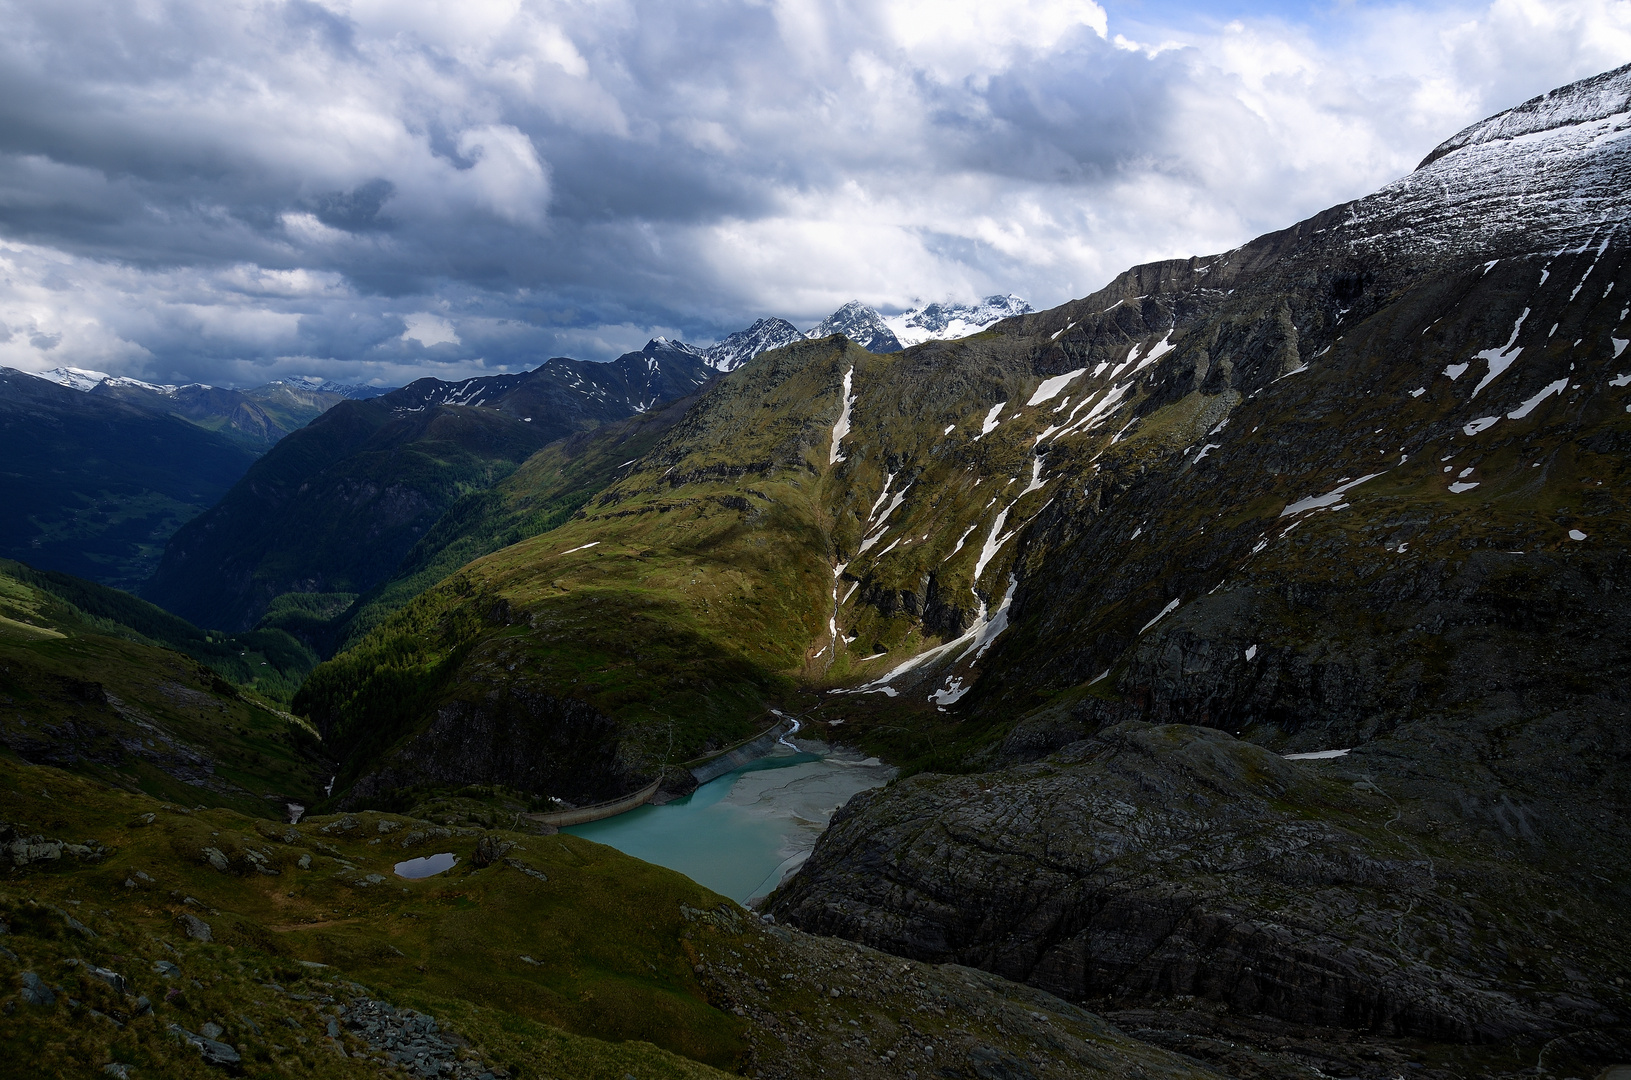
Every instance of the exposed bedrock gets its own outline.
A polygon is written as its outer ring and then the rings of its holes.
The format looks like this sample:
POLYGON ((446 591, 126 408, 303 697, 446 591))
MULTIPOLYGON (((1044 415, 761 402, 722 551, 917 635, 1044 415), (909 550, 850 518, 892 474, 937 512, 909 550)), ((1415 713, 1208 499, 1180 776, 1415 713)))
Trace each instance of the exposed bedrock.
POLYGON ((584 701, 557 696, 522 682, 496 687, 480 687, 438 707, 429 725, 386 755, 380 766, 358 780, 343 800, 344 806, 365 805, 396 790, 431 785, 495 784, 583 804, 614 798, 649 782, 621 761, 615 722, 584 701))
POLYGON ((909 957, 976 966, 1063 996, 1112 1008, 1188 995, 1221 1004, 1234 1014, 1454 1042, 1531 1042, 1577 1028, 1612 1029, 1622 1023, 1611 976, 1628 958, 1624 927, 1603 934, 1599 915, 1624 897, 1604 888, 1561 897, 1502 844, 1492 811, 1473 794, 1452 827, 1433 803, 1406 795, 1407 781, 1380 777, 1381 757, 1295 763, 1217 730, 1126 721, 1034 764, 971 776, 921 775, 855 798, 833 821, 809 862, 775 899, 774 914, 808 930, 842 936, 909 957), (1468 816, 1486 818, 1495 844, 1467 825, 1468 816))

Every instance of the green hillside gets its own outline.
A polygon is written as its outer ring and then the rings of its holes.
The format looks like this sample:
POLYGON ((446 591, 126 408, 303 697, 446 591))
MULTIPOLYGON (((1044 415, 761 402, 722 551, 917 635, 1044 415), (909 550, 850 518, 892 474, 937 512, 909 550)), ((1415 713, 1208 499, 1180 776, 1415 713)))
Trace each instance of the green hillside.
POLYGON ((61 603, 51 608, 57 629, 76 627, 145 644, 161 646, 190 656, 233 684, 285 705, 319 658, 288 632, 274 628, 261 628, 246 634, 227 635, 202 629, 132 594, 54 571, 40 571, 20 563, 0 559, 0 576, 37 590, 61 603))
POLYGON ((472 492, 453 504, 411 549, 389 579, 362 596, 324 605, 320 597, 281 596, 261 621, 262 627, 282 627, 326 654, 356 642, 392 613, 469 561, 560 526, 590 498, 615 481, 685 414, 694 399, 686 398, 659 409, 551 443, 526 460, 515 472, 492 487, 472 492), (328 614, 313 618, 320 608, 328 614))
POLYGON ((0 555, 122 588, 136 588, 158 565, 166 541, 176 530, 219 500, 255 461, 255 452, 227 437, 200 428, 183 419, 71 389, 19 371, 0 369, 0 529, 0 555))
MULTIPOLYGON (((209 666, 175 648, 193 645, 207 658, 234 645, 229 641, 199 642, 197 630, 124 594, 12 564, 0 564, 0 717, 0 742, 21 759, 71 770, 114 788, 193 805, 227 806, 254 816, 282 818, 287 803, 315 804, 330 775, 316 734, 257 694, 242 692, 209 666), (110 615, 128 616, 141 630, 114 620, 110 615), (65 594, 85 603, 84 609, 64 598, 65 594)), ((229 664, 255 664, 254 655, 231 655, 229 664)), ((292 641, 278 634, 303 663, 309 660, 292 641)), ((299 674, 299 667, 280 673, 284 685, 299 674)))
POLYGON ((0 1011, 0 1076, 76 1076, 117 1063, 134 1077, 451 1075, 462 1079, 704 1080, 735 1075, 817 1078, 830 1068, 865 1078, 895 1075, 899 1064, 1015 1062, 1046 1036, 1050 1055, 1034 1067, 1038 1080, 1143 1076, 1165 1080, 1198 1080, 1215 1075, 1172 1053, 1142 1045, 1062 1000, 995 978, 911 963, 764 924, 685 878, 580 838, 450 828, 431 820, 370 813, 307 819, 293 826, 124 791, 51 768, 0 756, 0 840, 23 839, 39 856, 13 860, 0 883, 0 991, 8 1007, 0 1011), (454 854, 458 864, 439 876, 409 882, 392 874, 395 862, 437 852, 454 854))
POLYGON ((280 443, 253 465, 241 484, 170 539, 164 558, 142 595, 202 625, 238 632, 253 627, 276 597, 286 593, 362 593, 384 579, 446 508, 468 493, 486 488, 509 473, 545 441, 531 426, 491 410, 449 406, 400 414, 384 399, 344 402, 280 443))

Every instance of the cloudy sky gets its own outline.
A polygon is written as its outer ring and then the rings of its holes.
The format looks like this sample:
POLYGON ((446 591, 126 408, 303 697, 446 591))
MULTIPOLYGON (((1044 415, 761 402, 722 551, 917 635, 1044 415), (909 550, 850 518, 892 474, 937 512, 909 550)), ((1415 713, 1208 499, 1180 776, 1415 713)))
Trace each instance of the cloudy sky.
POLYGON ((0 0, 0 364, 34 370, 68 364, 157 380, 249 385, 300 372, 375 384, 525 368, 555 354, 606 360, 660 333, 704 343, 770 313, 809 326, 851 297, 890 311, 924 301, 1013 292, 1044 308, 1089 292, 1137 261, 1220 251, 1404 175, 1435 144, 1467 124, 1550 88, 1631 61, 1631 0, 1500 0, 1460 4, 1110 0, 0 0))

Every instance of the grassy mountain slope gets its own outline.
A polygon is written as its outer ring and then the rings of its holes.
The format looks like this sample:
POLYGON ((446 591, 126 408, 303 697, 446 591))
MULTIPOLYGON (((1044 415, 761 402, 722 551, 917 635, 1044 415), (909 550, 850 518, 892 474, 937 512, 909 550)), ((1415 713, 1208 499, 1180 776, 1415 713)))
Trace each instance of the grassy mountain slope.
POLYGON ((489 488, 537 449, 556 439, 636 415, 693 392, 712 375, 699 355, 656 342, 605 365, 556 357, 531 372, 475 378, 454 384, 427 378, 368 401, 346 401, 279 444, 217 505, 173 539, 144 594, 201 625, 241 631, 253 627, 281 594, 363 594, 384 582, 437 520, 464 496, 489 488))
MULTIPOLYGON (((389 579, 332 616, 321 628, 314 626, 297 635, 314 642, 322 652, 332 652, 334 644, 354 644, 389 615, 469 561, 559 526, 589 499, 610 484, 684 414, 693 399, 686 398, 665 407, 554 442, 523 462, 514 473, 490 488, 474 491, 455 502, 410 550, 389 579)), ((262 620, 265 626, 285 625, 274 618, 262 620)))
POLYGON ((1333 1026, 1313 1041, 1328 1049, 1354 1031, 1447 1044, 1488 1038, 1530 1057, 1557 1039, 1587 1062, 1624 1048, 1619 940, 1589 949, 1567 935, 1567 966, 1524 976, 1520 1022, 1485 1024, 1480 1012, 1517 974, 1503 965, 1523 927, 1608 919, 1628 894, 1625 717, 1628 508, 1620 495, 1628 428, 1631 253, 1624 244, 1630 67, 1550 97, 1519 139, 1502 118, 1385 190, 1219 256, 1137 266, 1093 296, 962 339, 878 357, 832 338, 766 354, 716 383, 645 457, 559 529, 484 557, 425 594, 311 677, 298 702, 333 736, 351 801, 388 800, 400 788, 485 781, 582 800, 633 790, 675 759, 752 728, 758 708, 822 702, 805 717, 911 767, 988 772, 953 795, 992 794, 987 817, 942 840, 912 824, 875 845, 868 838, 895 822, 943 822, 949 803, 904 787, 861 801, 792 884, 786 915, 912 955, 998 966, 1019 918, 1056 952, 1024 977, 1138 1007, 1202 998, 1220 1040, 1266 1046, 1304 1022, 1333 1026), (1044 791, 1076 806, 1141 769, 1109 737, 1168 724, 1156 771, 1191 751, 1231 773, 1190 821, 1138 826, 1168 813, 1180 784, 1150 782, 1081 824, 1085 854, 1064 852, 1044 791), (1497 896, 1501 918, 1450 944, 1419 931, 1411 898, 1384 916, 1368 889, 1394 890, 1428 905, 1440 868, 1456 889, 1497 896), (1334 787, 1275 787, 1271 752, 1350 751, 1334 787), (1100 872, 1092 856, 1125 826, 1152 870, 1134 889, 1100 872), (1315 892, 1331 910, 1376 915, 1345 953, 1320 936, 1343 921, 1290 903, 1315 892), (1253 798, 1275 812, 1237 830, 1257 848, 1236 846, 1224 806, 1253 798), (1363 813, 1333 796, 1346 785, 1383 800, 1363 813), (1206 875, 1177 869, 1176 850, 1200 850, 1206 875), (1134 944, 1165 959, 1146 967, 1122 962, 1134 944), (1568 888, 1579 908, 1551 905, 1552 888, 1568 888), (1386 1003, 1442 995, 1403 1014, 1386 1003))
POLYGON ((171 533, 219 499, 255 461, 252 450, 180 419, 72 390, 24 373, 0 369, 0 502, 7 508, 0 518, 0 556, 130 589, 151 574, 171 533))
MULTIPOLYGON (((113 787, 194 805, 229 806, 251 815, 283 817, 285 801, 314 804, 328 778, 315 736, 286 714, 243 694, 198 660, 154 643, 160 635, 173 634, 182 645, 201 644, 169 623, 173 615, 143 620, 145 605, 131 597, 123 610, 93 585, 32 572, 15 564, 0 564, 0 742, 22 758, 79 772, 113 787), (113 621, 108 613, 127 615, 134 609, 132 620, 154 637, 113 621), (85 609, 63 599, 64 594, 86 604, 85 609)), ((203 642, 205 655, 226 642, 203 642)))
POLYGON ((7 560, 0 560, 0 574, 21 585, 43 592, 68 607, 60 614, 78 625, 108 635, 177 651, 197 660, 228 681, 285 705, 319 658, 292 636, 277 629, 260 629, 241 635, 225 635, 206 631, 134 595, 54 571, 41 571, 7 560))
POLYGON ((147 598, 200 624, 234 631, 251 628, 274 598, 284 593, 362 592, 383 580, 445 509, 466 493, 492 485, 545 442, 545 431, 488 410, 451 406, 410 413, 399 413, 388 397, 343 403, 277 445, 216 505, 173 536, 155 575, 143 590, 147 598))
MULTIPOLYGON (((432 717, 461 745, 422 750, 425 769, 469 768, 460 761, 502 759, 511 770, 542 770, 488 779, 573 799, 616 793, 669 761, 689 759, 704 744, 748 735, 766 707, 791 688, 789 674, 800 670, 831 578, 813 488, 817 443, 824 454, 825 433, 802 409, 846 356, 864 361, 872 355, 837 338, 769 354, 724 379, 619 480, 561 528, 490 556, 424 594, 307 681, 299 707, 319 716, 350 764, 363 764, 432 717), (532 740, 555 748, 542 754, 515 752, 532 740), (482 738, 500 730, 516 742, 505 748, 482 738), (749 496, 712 497, 741 487, 750 473, 749 496), (557 559, 557 553, 583 544, 598 545, 557 559), (763 523, 756 531, 742 528, 744 516, 763 523), (467 660, 479 679, 458 673, 467 660), (605 737, 613 730, 629 735, 627 742, 605 737), (494 709, 515 722, 492 720, 494 709)), ((403 777, 418 776, 418 765, 404 764, 403 777)))
POLYGON ((206 1037, 237 1060, 228 1070, 252 1076, 377 1076, 399 1058, 419 1075, 433 1074, 412 1054, 425 1048, 456 1077, 696 1080, 739 1074, 813 1079, 833 1069, 864 1078, 900 1075, 901 1068, 975 1070, 1020 1062, 1039 1080, 1127 1076, 1196 1080, 1217 1075, 1169 1052, 1147 1047, 1057 998, 963 969, 940 970, 762 924, 686 878, 582 839, 448 828, 431 821, 372 813, 273 825, 223 809, 193 810, 0 756, 0 836, 44 857, 9 862, 0 885, 0 921, 8 928, 0 952, 0 1037, 7 1048, 0 1075, 88 1075, 110 1061, 126 1065, 134 1076, 219 1076, 175 1029, 206 1037), (394 862, 438 851, 453 852, 459 863, 443 875, 412 882, 392 876, 394 862), (385 1023, 399 1024, 407 1009, 415 1026, 387 1045, 385 1023), (52 993, 49 1003, 27 996, 29 974, 52 993))

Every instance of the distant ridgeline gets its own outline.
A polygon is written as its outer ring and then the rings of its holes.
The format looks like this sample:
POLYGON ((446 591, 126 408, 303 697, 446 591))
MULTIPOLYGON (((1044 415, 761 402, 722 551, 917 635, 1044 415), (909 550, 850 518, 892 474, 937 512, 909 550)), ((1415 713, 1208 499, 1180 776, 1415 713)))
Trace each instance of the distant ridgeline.
POLYGON ((875 352, 900 351, 899 334, 911 340, 970 335, 1030 307, 1016 298, 993 296, 975 305, 934 304, 888 319, 854 301, 806 332, 781 319, 765 318, 705 349, 660 337, 606 365, 555 357, 532 371, 449 382, 426 378, 393 392, 347 403, 274 448, 220 503, 175 536, 144 595, 203 624, 239 631, 258 625, 283 627, 324 654, 359 637, 386 615, 469 560, 557 526, 679 417, 670 404, 766 351, 838 333, 875 352), (510 474, 547 443, 571 436, 519 474, 510 474), (626 420, 602 441, 585 442, 584 433, 626 420))
POLYGON ((0 517, 0 554, 123 588, 135 588, 155 571, 165 542, 180 526, 213 504, 245 473, 255 456, 340 401, 373 393, 372 389, 306 380, 271 383, 251 390, 237 391, 202 385, 156 385, 82 369, 60 368, 36 375, 0 368, 0 501, 8 511, 0 517))

